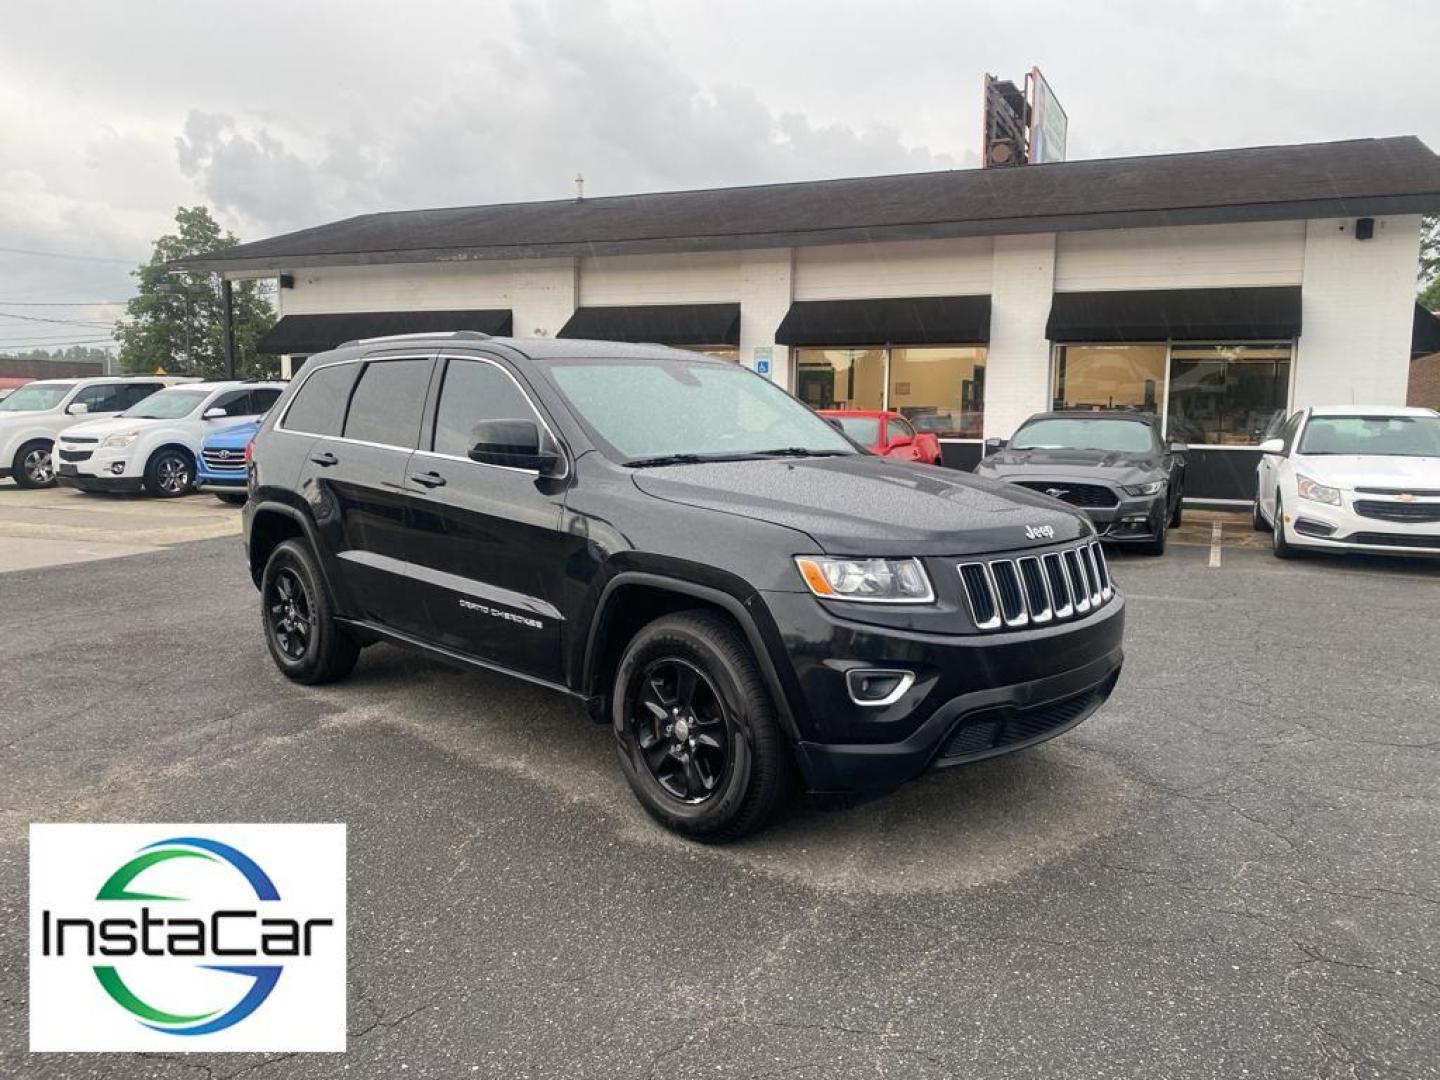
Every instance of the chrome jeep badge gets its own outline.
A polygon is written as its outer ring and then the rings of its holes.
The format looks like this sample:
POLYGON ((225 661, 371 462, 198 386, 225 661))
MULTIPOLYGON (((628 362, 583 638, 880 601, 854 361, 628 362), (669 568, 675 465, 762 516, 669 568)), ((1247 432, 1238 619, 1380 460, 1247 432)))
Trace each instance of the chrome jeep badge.
POLYGON ((1054 537, 1055 531, 1053 527, 1048 525, 1026 525, 1025 532, 1027 538, 1034 539, 1045 538, 1049 539, 1054 537))

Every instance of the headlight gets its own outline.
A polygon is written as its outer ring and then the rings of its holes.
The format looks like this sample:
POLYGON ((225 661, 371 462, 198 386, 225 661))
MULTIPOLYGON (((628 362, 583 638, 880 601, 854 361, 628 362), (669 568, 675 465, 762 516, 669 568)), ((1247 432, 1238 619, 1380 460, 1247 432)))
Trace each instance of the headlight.
POLYGON ((1128 494, 1136 496, 1151 495, 1157 494, 1165 489, 1167 483, 1163 478, 1146 484, 1125 486, 1124 489, 1128 494))
POLYGON ((100 448, 107 448, 120 449, 128 446, 138 438, 139 433, 135 431, 112 434, 106 437, 100 442, 100 448))
POLYGON ((885 559, 881 558, 853 559, 815 557, 796 557, 796 564, 804 580, 815 596, 832 600, 901 603, 930 603, 935 597, 927 575, 918 559, 885 559))
POLYGON ((1320 484, 1314 480, 1301 474, 1297 474, 1297 491, 1300 497, 1309 500, 1336 506, 1341 506, 1341 498, 1340 489, 1320 484))

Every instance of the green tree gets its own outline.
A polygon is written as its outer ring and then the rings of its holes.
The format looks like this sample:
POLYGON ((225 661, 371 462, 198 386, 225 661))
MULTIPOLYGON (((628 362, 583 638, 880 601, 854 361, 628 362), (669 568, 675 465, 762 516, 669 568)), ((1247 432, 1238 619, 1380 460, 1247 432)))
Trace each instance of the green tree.
MULTIPOLYGON (((220 228, 205 207, 178 207, 175 232, 158 237, 150 260, 132 273, 138 282, 137 294, 128 302, 126 319, 116 325, 115 337, 120 344, 119 368, 127 372, 149 372, 161 367, 168 373, 217 378, 225 374, 223 311, 220 280, 216 275, 169 270, 171 262, 238 244, 238 238, 220 228)), ((275 311, 258 281, 236 282, 233 287, 236 377, 272 377, 278 374, 278 358, 257 353, 256 343, 275 323, 275 311)))
POLYGON ((1439 298, 1435 292, 1436 281, 1440 281, 1440 216, 1427 216, 1422 219, 1422 228, 1418 280, 1422 295, 1429 294, 1432 298, 1432 308, 1440 305, 1433 302, 1439 298))

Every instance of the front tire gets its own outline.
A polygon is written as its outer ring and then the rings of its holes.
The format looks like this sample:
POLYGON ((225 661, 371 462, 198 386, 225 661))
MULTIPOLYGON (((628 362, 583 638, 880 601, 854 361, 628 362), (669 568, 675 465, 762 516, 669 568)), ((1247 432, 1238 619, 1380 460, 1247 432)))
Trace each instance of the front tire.
POLYGON ((194 483, 195 471, 194 461, 188 452, 177 448, 163 448, 152 455, 147 463, 144 474, 144 487, 150 495, 161 498, 177 498, 189 493, 194 483))
POLYGON ((771 699, 754 656, 732 622, 715 612, 689 611, 663 617, 642 628, 625 648, 613 685, 611 711, 621 769, 641 805, 658 823, 684 836, 707 843, 726 843, 758 830, 778 815, 794 787, 793 763, 771 699))
POLYGON ((266 642, 273 660, 284 676, 301 684, 314 685, 336 681, 348 675, 354 668, 360 649, 358 643, 338 626, 319 569, 304 542, 289 539, 278 545, 267 560, 261 581, 262 617, 266 642))
POLYGON ((1183 512, 1183 488, 1177 494, 1174 508, 1169 520, 1168 527, 1173 528, 1178 527, 1182 525, 1183 512))
POLYGON ((55 485, 55 480, 52 459, 53 443, 43 440, 33 440, 22 445, 18 450, 12 462, 12 475, 19 487, 27 489, 49 488, 55 485))
POLYGON ((1277 490, 1275 501, 1274 520, 1272 524, 1272 551, 1275 557, 1281 559, 1291 559, 1296 557, 1297 552, 1285 536, 1284 517, 1280 496, 1277 490))

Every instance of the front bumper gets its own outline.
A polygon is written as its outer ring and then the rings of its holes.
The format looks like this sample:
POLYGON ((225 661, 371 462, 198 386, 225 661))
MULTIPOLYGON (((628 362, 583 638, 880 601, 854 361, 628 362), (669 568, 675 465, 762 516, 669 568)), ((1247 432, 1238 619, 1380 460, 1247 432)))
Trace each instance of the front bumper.
POLYGON ((1100 707, 1113 689, 1123 662, 1124 601, 1118 592, 1098 611, 1072 621, 1009 632, 934 636, 836 619, 809 595, 768 593, 764 596, 789 650, 798 688, 790 704, 801 729, 796 757, 809 789, 818 792, 883 792, 931 770, 1023 749, 1074 727, 1100 707), (860 706, 851 697, 846 674, 853 668, 913 671, 914 683, 892 704, 882 707, 860 706))
MULTIPOLYGON (((1168 527, 1169 493, 1168 488, 1154 495, 1140 496, 1130 495, 1121 488, 1095 481, 1085 481, 1086 486, 1113 487, 1116 503, 1110 507, 1091 507, 1066 502, 1071 509, 1083 512, 1093 524, 1099 537, 1106 543, 1144 542, 1157 539, 1168 527)), ((1044 478, 1028 475, 1002 476, 1008 482, 1029 485, 1051 483, 1044 478)), ((1073 478, 1058 478, 1052 482, 1056 488, 1062 489, 1079 483, 1073 478)))
POLYGON ((198 490, 216 492, 244 492, 248 485, 247 475, 244 471, 234 472, 214 472, 201 468, 196 473, 195 486, 198 490))
POLYGON ((89 492, 126 492, 131 493, 140 492, 143 488, 143 479, 139 477, 82 475, 56 472, 55 479, 59 485, 89 492))
POLYGON ((1404 500, 1369 494, 1360 496, 1346 490, 1341 497, 1344 505, 1338 507, 1294 496, 1285 503, 1285 537, 1295 546, 1320 550, 1365 552, 1378 554, 1440 556, 1440 521, 1393 520, 1392 515, 1417 512, 1425 513, 1424 508, 1434 507, 1434 513, 1425 515, 1440 517, 1440 499, 1433 498, 1404 500), (1363 514, 1356 510, 1356 501, 1366 503, 1372 512, 1363 514))

